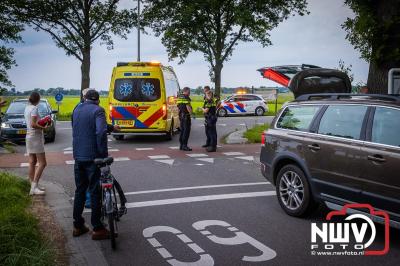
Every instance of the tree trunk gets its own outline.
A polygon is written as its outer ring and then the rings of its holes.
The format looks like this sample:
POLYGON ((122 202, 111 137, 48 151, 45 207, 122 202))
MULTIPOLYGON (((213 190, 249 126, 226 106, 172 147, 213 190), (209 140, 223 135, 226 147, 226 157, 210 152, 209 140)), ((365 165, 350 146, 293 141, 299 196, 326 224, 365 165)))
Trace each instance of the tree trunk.
POLYGON ((222 63, 216 63, 216 64, 213 70, 214 70, 214 76, 215 92, 215 96, 218 98, 220 98, 221 92, 221 74, 223 66, 222 63))
POLYGON ((369 67, 368 82, 367 80, 368 93, 385 94, 389 93, 388 92, 388 71, 391 69, 383 66, 380 66, 374 62, 371 62, 369 67))
POLYGON ((391 68, 400 67, 400 57, 394 51, 398 51, 400 38, 400 31, 399 22, 389 23, 391 21, 400 14, 398 7, 399 5, 398 0, 388 0, 386 1, 376 1, 374 9, 376 13, 375 16, 377 17, 379 25, 391 25, 384 30, 386 31, 379 34, 383 35, 378 38, 386 38, 385 46, 383 47, 372 44, 372 50, 374 55, 376 51, 379 51, 380 58, 373 58, 370 62, 367 86, 369 93, 381 93, 388 94, 388 73, 391 68))
POLYGON ((81 66, 81 91, 85 89, 90 87, 90 59, 91 61, 90 54, 91 52, 89 47, 89 49, 85 49, 82 56, 83 60, 81 66))

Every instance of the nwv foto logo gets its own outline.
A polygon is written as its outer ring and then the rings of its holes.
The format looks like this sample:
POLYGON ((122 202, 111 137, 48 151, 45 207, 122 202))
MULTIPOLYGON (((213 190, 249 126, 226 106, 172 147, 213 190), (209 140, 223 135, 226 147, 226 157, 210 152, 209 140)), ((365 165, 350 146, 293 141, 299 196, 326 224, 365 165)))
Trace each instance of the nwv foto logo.
POLYGON ((366 215, 358 213, 356 214, 352 214, 345 218, 345 222, 329 222, 319 225, 316 223, 311 223, 311 246, 312 254, 323 255, 383 255, 389 252, 389 217, 387 213, 382 211, 375 211, 371 205, 367 204, 347 204, 339 211, 333 211, 329 213, 326 218, 327 221, 331 221, 334 216, 345 216, 348 209, 368 209, 371 215, 382 217, 385 223, 385 240, 384 246, 381 250, 368 249, 374 242, 377 234, 374 222, 366 215), (341 251, 359 251, 356 254, 343 252, 341 251), (326 253, 326 251, 334 251, 330 252, 326 253))

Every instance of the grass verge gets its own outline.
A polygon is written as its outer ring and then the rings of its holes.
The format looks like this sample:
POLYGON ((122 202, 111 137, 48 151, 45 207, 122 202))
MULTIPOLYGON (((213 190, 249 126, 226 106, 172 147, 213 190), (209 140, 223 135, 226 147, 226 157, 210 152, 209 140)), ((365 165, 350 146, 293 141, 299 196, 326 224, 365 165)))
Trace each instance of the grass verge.
POLYGON ((54 265, 55 257, 52 249, 46 240, 41 234, 38 225, 38 219, 33 216, 29 211, 31 200, 28 195, 29 188, 29 183, 21 178, 5 172, 0 172, 0 200, 1 204, 0 213, 0 265, 54 265))
POLYGON ((270 126, 267 124, 263 124, 265 125, 257 125, 250 129, 244 132, 243 136, 248 139, 248 142, 251 143, 261 143, 261 136, 262 132, 266 130, 270 126))

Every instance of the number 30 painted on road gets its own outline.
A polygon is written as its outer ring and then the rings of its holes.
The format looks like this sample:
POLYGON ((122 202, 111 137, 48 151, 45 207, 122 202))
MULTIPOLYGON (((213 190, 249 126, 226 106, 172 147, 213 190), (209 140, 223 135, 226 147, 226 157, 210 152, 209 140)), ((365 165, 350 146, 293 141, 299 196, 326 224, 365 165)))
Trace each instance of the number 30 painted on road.
MULTIPOLYGON (((146 228, 143 232, 144 236, 149 242, 169 264, 174 266, 187 265, 204 265, 209 266, 214 265, 214 259, 188 237, 180 231, 172 227, 166 226, 154 226, 146 228), (186 244, 196 253, 201 256, 198 260, 193 262, 185 262, 174 259, 172 255, 162 245, 153 235, 159 232, 168 232, 173 234, 186 244)), ((261 252, 261 255, 255 256, 243 256, 241 260, 251 262, 258 262, 271 260, 276 256, 276 252, 255 239, 224 221, 216 220, 206 220, 195 222, 192 226, 202 234, 215 243, 223 245, 239 245, 248 243, 261 252), (220 226, 225 228, 234 233, 235 237, 219 237, 205 229, 210 226, 220 226)))

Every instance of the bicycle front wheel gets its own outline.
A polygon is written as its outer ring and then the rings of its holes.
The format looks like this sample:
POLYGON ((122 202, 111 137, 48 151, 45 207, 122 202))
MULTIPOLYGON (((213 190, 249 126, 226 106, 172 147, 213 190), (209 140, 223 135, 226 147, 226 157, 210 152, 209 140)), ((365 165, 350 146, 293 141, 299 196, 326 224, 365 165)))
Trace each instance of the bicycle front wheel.
POLYGON ((115 249, 116 247, 116 240, 115 223, 115 218, 113 213, 109 213, 111 214, 108 214, 108 222, 110 234, 111 245, 112 249, 115 249))

